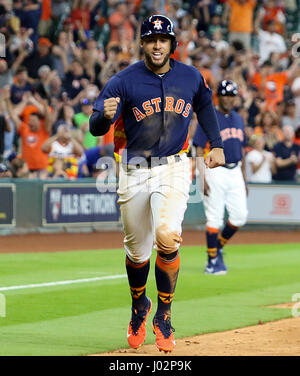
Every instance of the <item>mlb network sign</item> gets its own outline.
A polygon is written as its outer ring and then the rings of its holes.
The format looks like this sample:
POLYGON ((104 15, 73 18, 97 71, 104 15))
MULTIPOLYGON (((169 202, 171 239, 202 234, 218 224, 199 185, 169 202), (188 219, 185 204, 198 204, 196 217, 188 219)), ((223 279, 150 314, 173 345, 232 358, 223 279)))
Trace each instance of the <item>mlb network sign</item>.
POLYGON ((0 55, 1 59, 2 57, 6 57, 6 39, 4 34, 0 33, 0 55))

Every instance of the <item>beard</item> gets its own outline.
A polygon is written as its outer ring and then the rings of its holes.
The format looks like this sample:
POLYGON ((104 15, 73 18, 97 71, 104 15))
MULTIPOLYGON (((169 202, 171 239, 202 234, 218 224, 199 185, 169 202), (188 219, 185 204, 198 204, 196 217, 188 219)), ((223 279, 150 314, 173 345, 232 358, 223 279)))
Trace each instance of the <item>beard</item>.
POLYGON ((226 102, 222 100, 219 100, 219 101, 218 105, 222 112, 226 113, 230 113, 233 109, 234 107, 233 103, 229 102, 231 103, 226 102))
POLYGON ((145 57, 147 64, 150 68, 155 68, 153 69, 161 68, 167 63, 170 57, 171 53, 168 53, 165 57, 161 63, 159 63, 155 61, 153 61, 151 55, 147 53, 144 50, 145 57))

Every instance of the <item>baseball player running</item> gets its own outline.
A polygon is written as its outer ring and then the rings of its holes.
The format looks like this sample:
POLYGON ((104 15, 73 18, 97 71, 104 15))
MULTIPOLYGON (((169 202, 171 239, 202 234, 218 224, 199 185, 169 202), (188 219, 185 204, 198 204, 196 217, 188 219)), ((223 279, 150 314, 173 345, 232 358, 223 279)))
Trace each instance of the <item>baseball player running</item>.
POLYGON ((146 287, 153 245, 157 252, 155 267, 155 274, 158 293, 157 308, 152 324, 157 346, 160 351, 171 352, 175 345, 171 320, 171 305, 174 295, 180 264, 179 249, 181 242, 181 226, 188 200, 190 185, 190 163, 186 153, 188 149, 188 130, 193 108, 213 148, 206 158, 207 167, 213 168, 225 163, 218 123, 211 100, 211 91, 207 86, 201 74, 194 68, 178 62, 170 58, 176 47, 176 39, 172 23, 166 16, 154 15, 142 22, 140 43, 144 53, 145 59, 130 66, 110 79, 101 92, 94 105, 94 112, 90 120, 90 131, 94 136, 104 135, 115 121, 115 154, 120 167, 118 192, 122 223, 125 235, 124 246, 126 253, 126 267, 132 300, 132 312, 127 335, 129 346, 137 350, 146 339, 146 320, 152 310, 152 302, 146 295, 146 287))
MULTIPOLYGON (((217 93, 218 99, 218 104, 216 111, 223 143, 226 164, 212 170, 205 168, 205 175, 204 204, 207 221, 206 226, 207 249, 208 261, 204 273, 218 275, 227 273, 227 268, 223 260, 223 247, 231 237, 235 234, 239 227, 245 224, 247 217, 247 195, 246 176, 244 172, 243 157, 243 147, 246 143, 246 138, 244 132, 244 124, 240 115, 233 110, 234 97, 238 94, 237 84, 229 80, 224 80, 219 84, 217 93), (228 220, 221 234, 218 233, 223 224, 225 207, 227 209, 229 216, 228 220)), ((199 157, 205 155, 205 151, 207 138, 198 124, 198 126, 192 143, 197 147, 196 155, 199 157)))

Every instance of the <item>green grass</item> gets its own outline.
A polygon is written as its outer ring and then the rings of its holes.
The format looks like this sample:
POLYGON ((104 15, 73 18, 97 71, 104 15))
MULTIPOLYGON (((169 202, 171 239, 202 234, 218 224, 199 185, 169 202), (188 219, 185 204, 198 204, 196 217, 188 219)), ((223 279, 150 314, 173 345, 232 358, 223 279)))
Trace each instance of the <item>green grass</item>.
MULTIPOLYGON (((172 323, 176 330, 176 338, 211 332, 226 330, 278 319, 291 317, 291 310, 264 307, 268 305, 290 302, 293 294, 300 293, 299 260, 300 242, 291 244, 230 246, 226 247, 226 261, 230 272, 224 276, 212 276, 203 274, 206 257, 204 247, 184 247, 181 252, 181 267, 173 307, 172 323)), ((127 346, 126 331, 130 316, 130 298, 126 276, 120 279, 108 280, 64 286, 44 287, 4 292, 6 300, 6 318, 0 318, 0 355, 77 355, 102 352, 127 346)), ((0 254, 0 287, 32 284, 125 274, 124 250, 91 251, 29 254, 0 254)), ((153 251, 147 293, 156 304, 156 291, 154 273, 155 253, 153 251)), ((154 343, 154 338, 150 329, 146 343, 154 343)))

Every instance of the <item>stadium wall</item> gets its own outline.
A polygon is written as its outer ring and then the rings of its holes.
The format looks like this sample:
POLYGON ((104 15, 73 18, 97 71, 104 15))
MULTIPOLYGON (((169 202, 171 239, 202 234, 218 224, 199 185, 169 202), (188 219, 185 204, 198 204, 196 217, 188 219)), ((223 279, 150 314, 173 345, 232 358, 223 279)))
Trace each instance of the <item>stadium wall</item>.
MULTIPOLYGON (((0 234, 4 235, 25 232, 59 232, 63 231, 72 232, 105 231, 121 229, 119 206, 117 202, 116 184, 107 185, 99 184, 93 179, 88 179, 72 181, 53 180, 49 181, 20 179, 2 179, 0 185, 0 234)), ((249 212, 248 221, 244 229, 256 228, 271 228, 300 229, 300 186, 296 184, 249 184, 248 206, 249 212)), ((183 225, 190 229, 203 229, 205 225, 205 214, 201 194, 197 196, 192 190, 183 225)))

